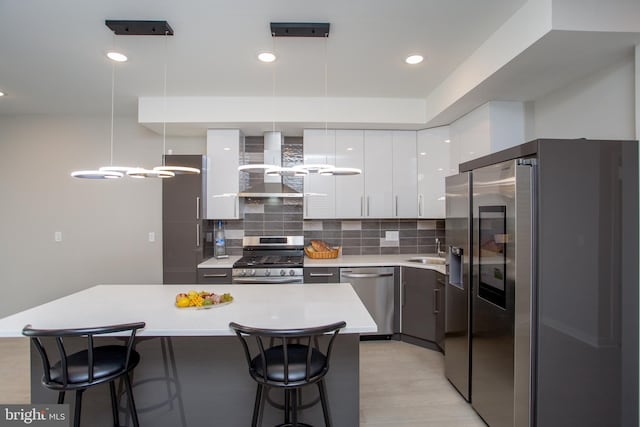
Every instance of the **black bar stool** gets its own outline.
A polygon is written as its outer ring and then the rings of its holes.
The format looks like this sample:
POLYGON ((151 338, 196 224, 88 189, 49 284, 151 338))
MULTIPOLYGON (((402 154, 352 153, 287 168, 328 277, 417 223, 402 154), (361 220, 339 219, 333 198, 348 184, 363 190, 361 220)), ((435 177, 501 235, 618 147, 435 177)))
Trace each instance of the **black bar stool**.
POLYGON ((232 322, 229 326, 241 340, 247 360, 251 377, 258 383, 251 427, 256 427, 261 424, 266 389, 273 387, 285 389, 284 422, 281 426, 308 426, 298 422, 298 404, 297 393, 300 388, 317 383, 326 427, 331 426, 331 422, 324 378, 329 369, 329 361, 334 340, 340 329, 347 325, 344 321, 328 325, 299 329, 262 329, 245 326, 232 322), (248 337, 254 337, 256 346, 249 345, 248 337), (319 338, 325 334, 330 334, 328 341, 319 338), (321 347, 320 342, 324 343, 321 347))
POLYGON ((44 387, 59 392, 58 399, 59 404, 63 403, 66 391, 75 390, 74 427, 78 427, 80 423, 82 393, 88 388, 102 383, 109 382, 113 418, 115 426, 119 425, 118 407, 115 389, 115 380, 122 377, 126 386, 133 425, 139 427, 129 373, 140 362, 140 356, 134 349, 136 331, 145 327, 145 322, 134 323, 105 326, 90 328, 66 329, 35 329, 28 325, 24 327, 22 334, 30 338, 41 357, 43 366, 43 373, 42 383, 44 387), (94 336, 129 331, 129 337, 124 345, 116 345, 94 346, 94 336), (64 339, 69 337, 86 337, 87 344, 85 349, 68 355, 64 343, 64 339), (59 360, 52 364, 44 344, 49 339, 54 340, 59 354, 59 360))

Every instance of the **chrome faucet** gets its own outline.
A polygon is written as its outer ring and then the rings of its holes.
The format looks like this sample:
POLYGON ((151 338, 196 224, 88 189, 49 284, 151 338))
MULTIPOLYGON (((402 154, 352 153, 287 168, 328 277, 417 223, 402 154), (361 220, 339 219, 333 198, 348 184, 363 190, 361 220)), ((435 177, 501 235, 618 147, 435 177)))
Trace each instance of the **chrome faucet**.
POLYGON ((438 256, 441 257, 445 255, 445 252, 441 250, 441 247, 439 238, 435 238, 436 247, 436 251, 438 256))

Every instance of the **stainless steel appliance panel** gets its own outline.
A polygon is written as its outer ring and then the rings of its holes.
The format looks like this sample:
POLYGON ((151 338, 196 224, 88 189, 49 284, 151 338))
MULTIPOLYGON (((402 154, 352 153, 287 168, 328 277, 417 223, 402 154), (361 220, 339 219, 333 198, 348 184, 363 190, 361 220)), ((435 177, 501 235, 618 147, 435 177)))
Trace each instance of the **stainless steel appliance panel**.
POLYGON ((464 173, 446 178, 446 241, 448 245, 448 272, 445 290, 446 309, 444 354, 445 364, 445 375, 466 400, 470 401, 470 317, 471 261, 470 193, 471 173, 464 173))
POLYGON ((471 403, 480 416, 492 427, 512 427, 514 422, 514 326, 515 280, 515 197, 516 179, 515 175, 516 161, 510 161, 473 170, 473 254, 474 260, 473 273, 472 346, 471 403))
POLYGON ((395 303, 395 282, 394 267, 360 267, 356 268, 340 268, 340 283, 350 283, 358 295, 376 323, 378 329, 377 333, 372 335, 391 335, 394 333, 395 303))

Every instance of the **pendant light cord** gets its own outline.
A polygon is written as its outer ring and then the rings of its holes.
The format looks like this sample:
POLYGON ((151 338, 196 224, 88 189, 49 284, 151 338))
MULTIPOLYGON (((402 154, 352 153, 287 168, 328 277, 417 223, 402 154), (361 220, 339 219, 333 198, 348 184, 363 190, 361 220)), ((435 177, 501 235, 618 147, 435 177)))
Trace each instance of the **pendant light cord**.
POLYGON ((113 139, 114 141, 114 109, 115 75, 115 67, 116 65, 114 61, 112 64, 111 83, 111 115, 110 138, 110 166, 113 166, 114 148, 113 139))
POLYGON ((163 152, 162 161, 162 165, 165 166, 166 140, 166 125, 167 103, 167 98, 166 100, 167 92, 167 67, 168 45, 168 31, 165 31, 164 56, 163 77, 163 145, 162 154, 163 152))
POLYGON ((328 46, 327 48, 328 42, 328 34, 329 33, 325 34, 324 51, 324 92, 325 122, 325 138, 328 133, 328 63, 327 54, 328 46))
MULTIPOLYGON (((276 110, 276 66, 274 61, 272 71, 272 131, 275 132, 276 110)), ((274 56, 276 54, 275 49, 275 41, 276 37, 272 33, 272 43, 274 56)))

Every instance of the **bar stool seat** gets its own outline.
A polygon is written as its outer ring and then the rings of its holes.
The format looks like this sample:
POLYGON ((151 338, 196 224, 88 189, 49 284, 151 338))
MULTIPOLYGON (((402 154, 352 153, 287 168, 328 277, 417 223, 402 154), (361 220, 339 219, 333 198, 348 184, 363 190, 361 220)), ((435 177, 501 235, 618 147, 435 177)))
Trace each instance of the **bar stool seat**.
MULTIPOLYGON (((110 345, 94 348, 93 355, 93 382, 96 384, 126 370, 125 362, 127 357, 127 348, 123 346, 110 345)), ((73 388, 73 384, 81 384, 90 382, 87 366, 89 365, 89 352, 84 350, 67 356, 67 369, 68 381, 67 388, 73 388)), ((50 368, 51 382, 63 385, 65 376, 61 361, 59 361, 50 368)), ((134 351, 130 355, 129 365, 131 369, 139 363, 140 357, 138 353, 134 351)))
POLYGON ((22 334, 30 338, 41 358, 43 371, 42 385, 51 390, 58 391, 58 404, 64 403, 65 391, 75 391, 74 427, 79 427, 81 415, 82 395, 85 390, 96 385, 109 382, 110 394, 114 426, 119 426, 119 418, 115 384, 116 379, 122 378, 125 383, 133 427, 139 427, 129 374, 140 362, 140 356, 134 349, 136 331, 145 327, 145 322, 133 323, 86 328, 66 329, 35 329, 28 325, 23 328, 22 334), (110 345, 96 346, 94 336, 128 331, 128 337, 122 345, 110 345), (86 338, 86 347, 69 355, 65 344, 65 339, 86 338), (53 364, 48 352, 55 353, 56 349, 59 357, 53 364))
POLYGON ((268 390, 272 388, 284 389, 284 423, 279 426, 308 426, 298 421, 298 400, 300 388, 310 385, 317 385, 326 427, 332 426, 324 378, 329 371, 329 362, 334 340, 340 330, 347 325, 344 321, 327 325, 309 328, 289 329, 265 329, 246 326, 233 322, 229 325, 239 338, 242 344, 249 367, 250 376, 257 382, 257 388, 251 427, 261 426, 264 403, 268 390), (254 338, 250 345, 249 338, 254 338))

